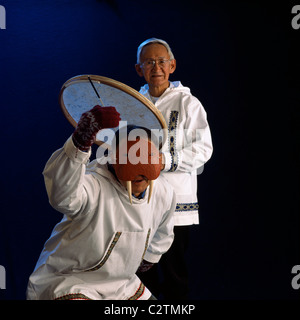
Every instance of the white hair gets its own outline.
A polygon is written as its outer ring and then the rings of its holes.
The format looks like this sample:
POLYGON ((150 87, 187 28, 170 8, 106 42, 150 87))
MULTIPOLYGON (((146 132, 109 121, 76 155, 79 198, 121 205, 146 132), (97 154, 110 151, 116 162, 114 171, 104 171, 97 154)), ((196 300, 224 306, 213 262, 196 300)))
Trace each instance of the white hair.
POLYGON ((175 59, 170 47, 166 41, 160 39, 154 38, 150 38, 141 43, 139 47, 138 46, 137 55, 137 64, 140 64, 140 57, 142 50, 145 46, 150 44, 157 43, 162 45, 166 48, 171 60, 174 59, 175 59))

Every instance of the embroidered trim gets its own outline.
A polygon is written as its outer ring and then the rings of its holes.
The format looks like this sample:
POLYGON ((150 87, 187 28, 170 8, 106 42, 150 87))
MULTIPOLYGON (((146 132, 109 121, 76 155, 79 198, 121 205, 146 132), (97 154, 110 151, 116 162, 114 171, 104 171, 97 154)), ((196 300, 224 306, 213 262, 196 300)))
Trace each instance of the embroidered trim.
POLYGON ((144 259, 145 254, 148 247, 149 239, 151 231, 151 228, 149 228, 146 239, 145 246, 141 261, 144 259))
POLYGON ((85 272, 95 271, 101 268, 105 263, 108 259, 111 253, 119 239, 122 233, 123 232, 117 232, 115 236, 114 237, 113 241, 111 243, 109 248, 106 253, 104 257, 100 262, 99 264, 94 267, 93 267, 89 269, 85 270, 85 272))
POLYGON ((141 282, 139 287, 133 296, 132 296, 127 300, 138 300, 143 294, 145 290, 145 285, 141 282))
POLYGON ((170 153, 172 158, 171 167, 169 171, 172 172, 176 171, 176 170, 178 166, 178 154, 176 150, 176 131, 178 119, 179 112, 177 111, 171 111, 169 125, 169 133, 168 131, 169 136, 168 139, 169 143, 169 147, 170 153))
POLYGON ((72 293, 74 294, 69 294, 53 299, 56 300, 93 300, 89 298, 83 294, 79 293, 72 293))
POLYGON ((199 209, 199 206, 197 202, 195 203, 177 203, 176 206, 175 212, 182 211, 194 211, 199 209))

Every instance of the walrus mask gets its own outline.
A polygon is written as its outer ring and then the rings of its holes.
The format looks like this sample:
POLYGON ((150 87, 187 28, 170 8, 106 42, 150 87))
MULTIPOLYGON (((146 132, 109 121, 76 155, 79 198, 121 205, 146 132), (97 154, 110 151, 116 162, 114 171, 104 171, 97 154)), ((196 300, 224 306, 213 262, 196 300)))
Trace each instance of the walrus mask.
POLYGON ((127 139, 123 139, 115 153, 115 164, 112 165, 119 180, 126 181, 126 186, 130 202, 132 205, 132 181, 136 181, 135 180, 137 176, 143 176, 149 183, 149 187, 148 204, 152 195, 153 187, 153 180, 157 179, 160 173, 161 167, 159 152, 155 145, 147 139, 143 138, 138 138, 134 141, 128 141, 127 139))

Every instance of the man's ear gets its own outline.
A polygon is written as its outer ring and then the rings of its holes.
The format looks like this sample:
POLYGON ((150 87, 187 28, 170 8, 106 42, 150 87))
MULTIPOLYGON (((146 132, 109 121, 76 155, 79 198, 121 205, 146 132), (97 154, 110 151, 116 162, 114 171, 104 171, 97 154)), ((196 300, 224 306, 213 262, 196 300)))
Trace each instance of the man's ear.
POLYGON ((140 68, 140 64, 135 64, 135 68, 137 73, 140 77, 143 77, 143 72, 141 66, 140 68))
POLYGON ((174 58, 172 61, 171 59, 170 66, 170 74, 174 73, 174 72, 176 69, 176 61, 174 58))

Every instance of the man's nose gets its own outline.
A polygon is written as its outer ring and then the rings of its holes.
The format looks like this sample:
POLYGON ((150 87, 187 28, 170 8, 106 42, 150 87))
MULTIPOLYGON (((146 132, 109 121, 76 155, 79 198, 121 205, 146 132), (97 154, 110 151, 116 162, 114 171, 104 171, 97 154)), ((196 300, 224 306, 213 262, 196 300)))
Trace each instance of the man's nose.
POLYGON ((153 70, 159 70, 161 68, 158 60, 155 60, 155 63, 153 67, 153 70))

